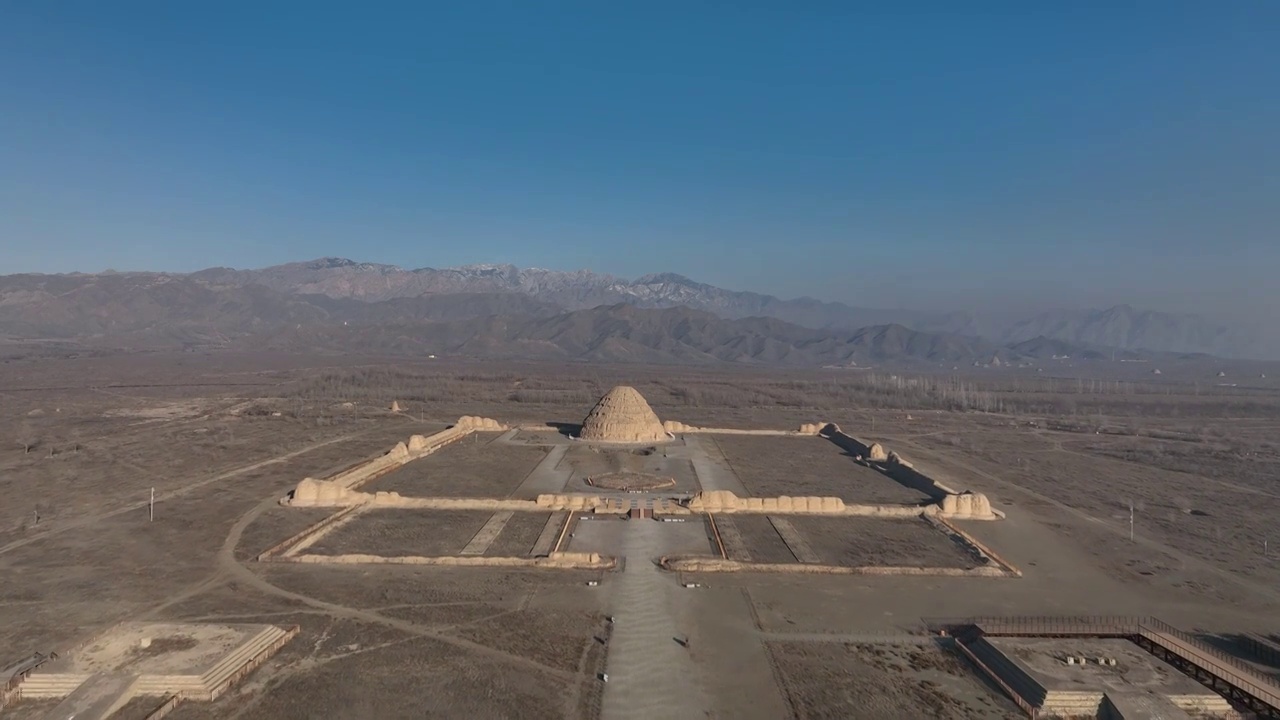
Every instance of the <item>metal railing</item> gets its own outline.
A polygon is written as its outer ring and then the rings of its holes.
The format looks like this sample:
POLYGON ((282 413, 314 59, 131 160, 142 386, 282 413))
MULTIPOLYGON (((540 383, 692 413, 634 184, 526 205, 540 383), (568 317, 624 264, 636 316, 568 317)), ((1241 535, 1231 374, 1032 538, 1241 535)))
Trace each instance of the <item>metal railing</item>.
POLYGON ((1138 634, 1138 629, 1146 618, 1139 616, 991 616, 936 618, 923 618, 926 625, 933 633, 945 630, 950 633, 966 627, 977 627, 985 634, 993 635, 1060 636, 1113 636, 1118 637, 1138 634))
POLYGON ((1280 711, 1280 688, 1268 677, 1245 662, 1226 653, 1191 635, 1155 618, 1148 618, 1139 629, 1139 636, 1179 656, 1203 670, 1249 694, 1275 709, 1280 711))

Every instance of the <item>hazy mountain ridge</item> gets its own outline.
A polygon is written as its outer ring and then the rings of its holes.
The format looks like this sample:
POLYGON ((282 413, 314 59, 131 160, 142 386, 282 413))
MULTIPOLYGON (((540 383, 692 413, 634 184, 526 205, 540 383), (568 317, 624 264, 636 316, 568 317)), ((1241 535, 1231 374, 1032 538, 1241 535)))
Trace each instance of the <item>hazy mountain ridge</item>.
POLYGON ((587 270, 563 271, 484 264, 441 269, 427 268, 408 270, 393 266, 362 263, 338 258, 324 258, 313 261, 288 264, 247 271, 218 268, 194 273, 195 278, 220 283, 258 283, 282 292, 326 295, 332 297, 374 301, 442 293, 485 292, 519 293, 572 310, 622 303, 650 308, 691 307, 732 319, 759 316, 774 317, 808 327, 852 329, 876 324, 899 323, 915 328, 965 332, 972 320, 960 314, 935 316, 909 311, 859 308, 807 298, 787 300, 757 293, 722 289, 673 273, 650 274, 631 281, 587 270))
POLYGON ((1223 356, 1246 356, 1259 354, 1258 342, 1237 331, 1194 315, 1135 310, 1127 304, 1101 310, 1060 310, 1043 313, 1015 324, 1004 333, 1001 339, 1008 343, 1016 343, 1038 337, 1052 338, 1084 346, 1180 353, 1204 353, 1223 356))
POLYGON ((209 346, 427 354, 442 353, 498 357, 531 357, 605 361, 758 363, 805 366, 835 364, 912 361, 946 363, 988 359, 1001 349, 987 341, 946 334, 922 333, 894 324, 849 331, 813 329, 766 317, 727 319, 691 307, 642 308, 626 302, 567 312, 519 293, 444 293, 371 302, 313 294, 290 294, 260 285, 241 285, 223 273, 184 276, 153 273, 51 276, 25 275, 0 278, 0 333, 18 337, 78 339, 130 347, 209 346))
POLYGON ((438 293, 501 292, 519 293, 570 311, 620 303, 649 308, 686 307, 708 311, 725 318, 771 317, 809 328, 848 330, 877 325, 899 324, 912 330, 988 337, 1003 344, 1014 344, 1041 336, 1087 346, 1158 352, 1203 353, 1234 357, 1280 357, 1280 339, 1261 336, 1258 332, 1229 328, 1196 316, 1136 310, 1124 305, 1106 309, 1055 311, 1005 324, 967 312, 932 314, 902 310, 861 308, 807 298, 785 300, 765 294, 719 288, 673 273, 650 274, 631 281, 587 270, 569 272, 502 265, 474 265, 443 269, 424 268, 412 270, 327 257, 314 261, 281 265, 254 271, 232 271, 239 282, 256 282, 284 292, 317 293, 369 301, 438 293))
MULTIPOLYGON (((189 274, 135 273, 0 276, 0 332, 23 337, 137 336, 142 339, 180 338, 185 342, 220 341, 289 327, 351 324, 399 327, 398 347, 426 346, 414 338, 448 338, 457 351, 481 354, 526 352, 588 358, 623 357, 731 361, 829 363, 900 358, 941 362, 986 362, 1001 352, 1009 358, 1106 357, 1118 350, 1271 357, 1279 354, 1253 338, 1195 316, 1141 311, 1123 305, 1105 310, 1056 311, 1021 320, 979 341, 977 329, 991 324, 971 314, 928 315, 906 311, 865 309, 804 298, 787 300, 756 293, 725 290, 673 273, 652 274, 630 281, 586 270, 567 272, 498 264, 411 270, 333 257, 254 270, 213 268, 189 274), (625 314, 628 307, 649 310, 691 310, 700 315, 660 314, 662 322, 625 314), (472 325, 468 337, 465 323, 492 316, 504 318, 506 324, 472 325), (609 307, 608 324, 581 311, 609 307)), ((386 335, 366 328, 360 332, 376 339, 386 335)))
POLYGON ((657 363, 751 363, 798 366, 869 364, 888 362, 964 363, 1008 353, 980 339, 916 332, 898 325, 880 326, 842 333, 804 328, 771 318, 727 320, 706 312, 685 308, 645 309, 622 303, 543 318, 498 316, 414 326, 400 324, 320 326, 287 331, 275 337, 254 339, 276 349, 324 348, 337 350, 357 346, 382 352, 441 353, 497 357, 657 363))

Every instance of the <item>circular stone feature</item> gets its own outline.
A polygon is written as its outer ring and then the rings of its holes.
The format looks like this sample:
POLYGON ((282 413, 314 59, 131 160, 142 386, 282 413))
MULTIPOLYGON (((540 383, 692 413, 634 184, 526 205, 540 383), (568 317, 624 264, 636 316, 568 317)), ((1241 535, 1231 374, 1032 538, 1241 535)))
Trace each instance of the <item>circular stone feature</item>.
POLYGON ((630 386, 617 386, 603 396, 584 419, 580 435, 581 440, 608 443, 651 443, 668 441, 669 437, 660 421, 641 394, 630 386))
POLYGON ((674 478, 627 471, 604 474, 587 478, 585 483, 591 486, 603 489, 625 491, 655 490, 674 487, 676 483, 674 478))

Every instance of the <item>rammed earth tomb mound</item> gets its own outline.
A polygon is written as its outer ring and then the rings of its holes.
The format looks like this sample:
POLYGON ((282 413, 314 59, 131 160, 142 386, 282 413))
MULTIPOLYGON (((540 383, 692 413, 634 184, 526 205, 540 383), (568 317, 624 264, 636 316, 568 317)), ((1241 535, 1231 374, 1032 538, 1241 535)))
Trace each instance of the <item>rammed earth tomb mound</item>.
POLYGON ((629 443, 648 443, 668 440, 667 433, 659 419, 639 392, 629 386, 617 386, 602 397, 584 419, 580 436, 584 440, 598 442, 629 443))

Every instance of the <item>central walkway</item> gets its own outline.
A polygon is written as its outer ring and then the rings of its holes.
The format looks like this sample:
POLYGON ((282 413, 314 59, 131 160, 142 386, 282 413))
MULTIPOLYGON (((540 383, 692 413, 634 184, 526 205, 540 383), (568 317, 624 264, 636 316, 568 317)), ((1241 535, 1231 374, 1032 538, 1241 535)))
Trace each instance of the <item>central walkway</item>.
POLYGON ((610 677, 604 688, 602 716, 610 720, 632 718, 704 718, 709 712, 709 704, 698 685, 698 672, 688 650, 676 641, 691 635, 693 617, 684 595, 691 592, 680 585, 677 575, 662 572, 654 562, 668 550, 666 540, 672 537, 662 523, 649 520, 628 521, 623 541, 624 571, 610 581, 609 611, 614 617, 606 670, 610 677))

